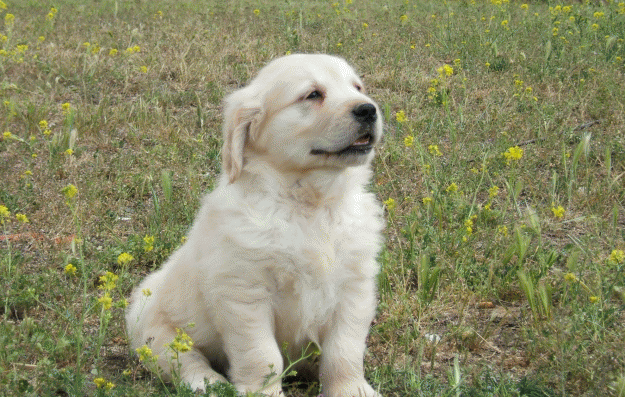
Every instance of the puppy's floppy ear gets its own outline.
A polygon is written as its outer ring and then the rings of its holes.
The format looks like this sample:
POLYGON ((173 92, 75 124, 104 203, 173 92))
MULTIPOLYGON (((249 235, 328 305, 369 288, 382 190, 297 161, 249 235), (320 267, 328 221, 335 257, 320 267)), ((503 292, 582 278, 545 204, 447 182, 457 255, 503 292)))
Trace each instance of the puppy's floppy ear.
POLYGON ((244 164, 243 154, 245 145, 250 135, 254 133, 262 119, 262 111, 260 103, 257 99, 250 98, 249 87, 248 88, 237 91, 232 94, 225 100, 223 133, 224 143, 222 150, 222 166, 224 170, 228 175, 231 183, 235 181, 241 174, 244 164))

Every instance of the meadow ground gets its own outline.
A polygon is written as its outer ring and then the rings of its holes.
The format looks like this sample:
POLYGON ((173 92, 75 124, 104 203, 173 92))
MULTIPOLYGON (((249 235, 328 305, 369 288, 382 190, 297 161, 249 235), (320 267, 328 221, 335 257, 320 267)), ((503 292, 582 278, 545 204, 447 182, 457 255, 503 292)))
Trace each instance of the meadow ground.
MULTIPOLYGON (((142 362, 128 349, 122 314, 128 292, 146 274, 157 267, 182 241, 204 191, 211 189, 219 170, 221 99, 256 73, 268 60, 292 52, 321 52, 341 55, 355 65, 384 111, 386 136, 375 162, 372 188, 385 205, 388 220, 386 249, 380 254, 379 310, 368 341, 367 376, 384 396, 625 396, 625 78, 625 2, 489 1, 226 1, 1 0, 0 9, 0 396, 60 396, 191 395, 181 384, 164 383, 145 369, 151 360, 145 351, 142 362)), ((289 396, 317 396, 320 385, 292 383, 289 396)), ((225 387, 219 395, 234 395, 225 387)))

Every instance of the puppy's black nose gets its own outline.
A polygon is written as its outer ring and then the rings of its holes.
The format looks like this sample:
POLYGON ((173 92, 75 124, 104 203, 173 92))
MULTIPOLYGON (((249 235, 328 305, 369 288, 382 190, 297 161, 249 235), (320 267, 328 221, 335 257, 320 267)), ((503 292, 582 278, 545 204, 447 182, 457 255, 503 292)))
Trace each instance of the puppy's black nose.
POLYGON ((372 123, 376 121, 377 117, 376 111, 376 107, 369 103, 364 103, 355 107, 352 111, 352 113, 357 121, 363 123, 372 123))

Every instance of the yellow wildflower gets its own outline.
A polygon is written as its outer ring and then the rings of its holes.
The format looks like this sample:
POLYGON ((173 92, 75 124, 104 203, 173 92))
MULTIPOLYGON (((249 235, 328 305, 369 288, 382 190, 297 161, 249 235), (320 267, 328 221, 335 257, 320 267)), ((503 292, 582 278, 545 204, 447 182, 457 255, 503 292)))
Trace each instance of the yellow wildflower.
POLYGON ((46 120, 43 120, 39 121, 39 127, 44 130, 47 129, 48 126, 48 122, 46 120))
POLYGON ((120 266, 124 266, 131 262, 134 259, 133 256, 128 253, 124 252, 118 256, 117 261, 120 266))
POLYGON ((488 189, 490 199, 491 198, 493 198, 497 196, 499 191, 499 187, 495 185, 488 189))
POLYGON ((509 236, 508 235, 508 230, 507 226, 503 225, 498 227, 497 232, 505 237, 509 236))
POLYGON ((386 199, 383 203, 389 211, 393 210, 396 206, 396 203, 394 199, 392 198, 386 199))
POLYGON ((434 200, 430 197, 423 197, 422 200, 423 204, 427 205, 428 204, 432 202, 434 200))
POLYGON ((152 294, 151 290, 148 288, 144 288, 146 289, 142 289, 142 294, 147 297, 151 296, 152 294))
POLYGON ((139 356, 139 361, 144 361, 147 359, 152 358, 156 358, 159 356, 153 356, 153 352, 152 351, 147 345, 143 345, 142 347, 135 349, 136 352, 139 356))
POLYGON ((29 220, 25 214, 18 213, 17 212, 15 216, 18 221, 22 223, 29 223, 29 220))
POLYGON ((553 212, 554 217, 558 218, 562 218, 563 217, 565 213, 565 209, 561 206, 556 207, 552 205, 551 211, 553 212))
POLYGON ((414 141, 414 137, 410 135, 404 138, 404 144, 406 147, 410 147, 412 146, 414 141))
POLYGON ((1 0, 0 1, 0 10, 5 10, 7 9, 7 5, 1 0))
POLYGON ((569 272, 564 275, 564 278, 565 280, 570 282, 574 282, 578 281, 577 276, 576 278, 575 274, 569 272))
POLYGON ((400 21, 403 23, 407 21, 408 20, 408 16, 405 14, 404 14, 400 16, 400 21))
POLYGON ((67 264, 64 269, 64 273, 68 275, 73 276, 76 274, 77 270, 77 268, 72 264, 67 264))
POLYGON ((453 73, 453 69, 450 65, 446 64, 441 67, 438 68, 437 71, 440 77, 442 78, 446 76, 451 76, 453 73))
POLYGON ((11 132, 10 131, 6 131, 3 133, 3 137, 6 139, 11 139, 13 136, 11 132))
POLYGON ((2 218, 2 219, 10 217, 10 212, 6 206, 2 205, 0 205, 0 218, 2 218))
POLYGON ((523 150, 518 146, 514 146, 516 147, 509 147, 507 151, 503 153, 503 155, 506 159, 506 164, 508 164, 509 165, 512 160, 517 160, 517 161, 521 159, 523 155, 523 150))
POLYGON ((65 151, 65 154, 69 156, 73 155, 74 152, 73 149, 69 148, 65 151))
POLYGON ((258 16, 260 14, 260 10, 258 9, 254 9, 253 11, 254 15, 258 16))
POLYGON ((116 286, 116 281, 117 281, 119 277, 115 274, 109 271, 108 270, 105 274, 99 277, 100 283, 101 284, 97 287, 106 291, 108 291, 113 290, 116 286))
POLYGON ((112 306, 112 299, 107 291, 102 297, 98 299, 98 302, 102 304, 104 310, 109 310, 112 306))
POLYGON ((442 152, 439 149, 438 145, 435 145, 433 144, 428 146, 428 150, 430 154, 438 156, 442 156, 442 152))
POLYGON ((96 384, 97 388, 101 388, 105 386, 106 384, 106 380, 103 378, 99 377, 94 379, 94 383, 96 384))
POLYGON ((148 71, 148 70, 147 66, 144 65, 140 67, 140 72, 143 73, 147 73, 148 71))
POLYGON ((458 189, 458 185, 457 187, 456 183, 452 183, 446 188, 446 192, 452 193, 457 191, 458 189))
POLYGON ((611 261, 618 264, 625 263, 625 252, 622 250, 618 250, 616 249, 611 252, 609 259, 611 261))
POLYGON ((154 240, 154 236, 150 236, 146 235, 143 239, 145 244, 144 245, 144 252, 149 252, 153 250, 154 246, 153 247, 154 240))
POLYGON ((407 119, 406 118, 405 112, 403 110, 396 112, 396 121, 400 123, 404 123, 407 119))
POLYGON ((69 199, 73 198, 77 193, 78 191, 76 187, 72 184, 68 185, 62 189, 62 193, 69 199))
POLYGON ((9 26, 13 25, 15 18, 16 17, 12 14, 8 13, 5 16, 5 23, 8 27, 9 26))
POLYGON ((590 296, 589 299, 590 302, 593 303, 597 303, 600 299, 599 297, 595 296, 590 296))
POLYGON ((175 352, 178 353, 178 352, 183 353, 189 351, 193 345, 192 341, 188 334, 183 330, 176 328, 176 332, 177 334, 173 341, 167 345, 170 348, 175 352))
POLYGON ((63 103, 61 107, 64 114, 67 114, 71 109, 71 104, 66 102, 67 103, 63 103))

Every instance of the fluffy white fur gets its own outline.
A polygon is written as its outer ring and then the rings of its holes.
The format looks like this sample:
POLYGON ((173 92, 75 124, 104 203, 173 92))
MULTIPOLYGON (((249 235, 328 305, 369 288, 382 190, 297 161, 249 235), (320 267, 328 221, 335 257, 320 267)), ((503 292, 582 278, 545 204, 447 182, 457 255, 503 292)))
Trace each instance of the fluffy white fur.
POLYGON ((280 374, 284 368, 282 350, 285 345, 291 358, 297 358, 311 341, 321 348, 319 371, 325 397, 380 397, 363 377, 364 343, 376 309, 376 256, 382 244, 382 210, 374 196, 364 188, 370 179, 371 148, 381 139, 382 123, 377 105, 365 94, 361 80, 343 59, 326 55, 291 55, 270 62, 249 85, 231 94, 225 101, 224 122, 223 173, 216 189, 207 195, 186 241, 159 270, 148 276, 134 291, 126 317, 132 350, 147 344, 159 357, 158 364, 166 376, 171 375, 171 352, 163 346, 175 339, 177 328, 185 330, 194 342, 192 351, 180 354, 180 376, 195 389, 204 389, 204 382, 226 381, 224 373, 240 392, 257 391, 273 396, 283 395, 280 379, 265 380, 272 373, 280 374), (143 288, 151 291, 149 298, 142 294, 143 288))

